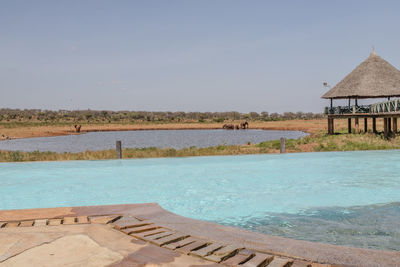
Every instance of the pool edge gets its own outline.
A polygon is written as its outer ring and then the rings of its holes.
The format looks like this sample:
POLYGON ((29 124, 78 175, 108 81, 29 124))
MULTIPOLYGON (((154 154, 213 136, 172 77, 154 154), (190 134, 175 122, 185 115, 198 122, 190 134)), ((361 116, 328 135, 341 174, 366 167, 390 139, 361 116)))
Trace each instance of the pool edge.
POLYGON ((55 218, 60 218, 68 216, 94 216, 111 214, 125 216, 133 216, 141 218, 145 220, 150 220, 158 225, 184 233, 210 240, 247 248, 256 251, 281 256, 328 264, 350 266, 394 266, 400 263, 400 252, 394 251, 365 249, 334 245, 297 240, 252 232, 228 226, 224 226, 209 222, 192 219, 175 214, 164 209, 156 203, 145 203, 143 204, 132 204, 89 206, 50 208, 14 210, 0 210, 0 221, 13 221, 34 219, 55 218))

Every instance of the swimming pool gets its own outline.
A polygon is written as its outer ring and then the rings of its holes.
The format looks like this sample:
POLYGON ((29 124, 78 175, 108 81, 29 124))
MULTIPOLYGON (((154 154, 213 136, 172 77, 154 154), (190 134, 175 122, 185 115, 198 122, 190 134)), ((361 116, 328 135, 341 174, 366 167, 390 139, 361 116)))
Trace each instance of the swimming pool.
POLYGON ((235 226, 254 231, 299 239, 371 248, 400 250, 400 151, 364 151, 360 152, 340 152, 234 156, 92 161, 47 162, 27 163, 0 163, 0 209, 11 209, 110 204, 157 202, 166 209, 184 216, 235 226))

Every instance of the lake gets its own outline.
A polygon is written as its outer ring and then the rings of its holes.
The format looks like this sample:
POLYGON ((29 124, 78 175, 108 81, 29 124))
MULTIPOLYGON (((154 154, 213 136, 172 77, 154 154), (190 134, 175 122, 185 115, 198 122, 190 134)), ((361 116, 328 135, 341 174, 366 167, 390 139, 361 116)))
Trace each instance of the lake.
POLYGON ((80 152, 88 150, 94 151, 99 150, 115 149, 115 144, 116 140, 121 140, 124 148, 143 148, 147 147, 170 148, 180 149, 193 146, 200 147, 206 147, 215 146, 223 144, 230 145, 237 145, 249 143, 259 143, 264 141, 277 140, 283 137, 290 139, 296 139, 309 135, 300 131, 257 130, 255 129, 245 130, 219 130, 151 130, 129 131, 90 132, 85 134, 50 137, 29 138, 0 141, 0 150, 38 151, 67 152, 80 152))

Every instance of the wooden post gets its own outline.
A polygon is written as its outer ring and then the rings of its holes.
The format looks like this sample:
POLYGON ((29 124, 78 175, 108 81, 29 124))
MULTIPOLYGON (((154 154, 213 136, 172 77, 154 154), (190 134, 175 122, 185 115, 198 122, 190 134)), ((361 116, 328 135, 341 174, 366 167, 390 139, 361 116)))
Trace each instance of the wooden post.
POLYGON ((350 135, 352 131, 351 130, 351 118, 348 118, 348 132, 350 135))
POLYGON ((358 135, 359 131, 359 119, 357 116, 355 119, 355 131, 358 135))
POLYGON ((376 126, 376 118, 375 117, 373 118, 372 119, 373 133, 377 133, 376 126))
POLYGON ((396 134, 397 134, 398 131, 397 126, 397 117, 393 117, 393 133, 396 134))
POLYGON ((388 118, 384 118, 384 137, 387 138, 388 138, 388 118))
POLYGON ((334 119, 332 118, 328 118, 328 134, 332 134, 330 135, 334 134, 334 119))
POLYGON ((122 157, 122 146, 121 141, 116 141, 116 157, 117 159, 121 159, 122 157))
POLYGON ((367 126, 368 120, 367 118, 364 118, 364 132, 367 133, 368 129, 368 124, 367 126))
POLYGON ((329 135, 331 131, 330 126, 330 120, 329 116, 327 120, 328 124, 328 133, 329 135))
POLYGON ((391 122, 391 118, 387 118, 388 120, 388 133, 391 133, 392 131, 391 122))
POLYGON ((286 139, 282 137, 281 139, 280 137, 280 153, 286 153, 286 139))

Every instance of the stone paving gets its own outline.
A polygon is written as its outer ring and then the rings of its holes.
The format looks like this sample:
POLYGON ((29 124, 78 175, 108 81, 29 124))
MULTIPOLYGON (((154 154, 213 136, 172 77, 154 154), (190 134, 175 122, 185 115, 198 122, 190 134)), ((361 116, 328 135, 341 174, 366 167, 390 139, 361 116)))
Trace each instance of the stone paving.
MULTIPOLYGON (((225 230, 225 235, 229 236, 231 228, 215 225, 211 229, 209 223, 192 220, 167 212, 155 204, 139 204, 135 205, 120 205, 7 211, 0 211, 0 266, 213 266, 298 267, 302 266, 317 267, 350 266, 399 266, 400 253, 395 252, 366 250, 373 256, 361 258, 364 250, 333 246, 336 250, 326 247, 333 256, 334 261, 324 258, 324 244, 313 244, 322 247, 320 254, 309 257, 307 253, 300 255, 296 253, 296 244, 301 241, 286 239, 286 247, 292 247, 291 252, 271 250, 262 246, 256 246, 252 242, 237 242, 243 233, 234 227, 236 238, 229 241, 219 232, 218 228, 225 230), (198 235, 189 230, 188 226, 197 231, 198 235)), ((307 248, 315 252, 316 248, 306 243, 300 243, 307 248)), ((272 238, 257 234, 263 238, 272 238)), ((254 236, 248 232, 249 237, 254 236)))

